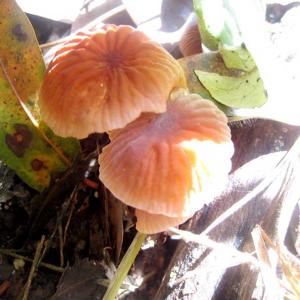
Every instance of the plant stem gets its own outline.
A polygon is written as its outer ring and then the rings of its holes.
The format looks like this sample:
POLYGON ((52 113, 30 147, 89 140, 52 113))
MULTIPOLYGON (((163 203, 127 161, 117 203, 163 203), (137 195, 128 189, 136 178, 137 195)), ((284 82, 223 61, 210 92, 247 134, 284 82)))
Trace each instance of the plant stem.
MULTIPOLYGON (((3 255, 12 257, 24 260, 25 261, 30 262, 32 263, 33 261, 34 260, 27 257, 20 255, 7 249, 0 248, 0 255, 3 255)), ((64 268, 60 267, 50 264, 42 262, 40 264, 41 267, 44 267, 56 272, 62 273, 66 270, 64 268)))
POLYGON ((140 233, 138 232, 135 237, 123 258, 120 264, 114 277, 110 282, 109 286, 103 298, 103 300, 114 300, 117 295, 119 289, 123 281, 127 275, 144 241, 146 237, 146 234, 140 233))

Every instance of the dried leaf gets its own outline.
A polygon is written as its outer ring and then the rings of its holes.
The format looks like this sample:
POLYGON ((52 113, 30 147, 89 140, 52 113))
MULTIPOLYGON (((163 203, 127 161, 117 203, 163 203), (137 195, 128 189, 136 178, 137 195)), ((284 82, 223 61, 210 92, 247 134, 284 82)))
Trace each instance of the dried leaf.
POLYGON ((290 285, 293 292, 295 296, 295 299, 300 299, 300 262, 298 258, 291 253, 283 246, 278 246, 277 248, 277 252, 280 261, 281 267, 286 278, 286 279, 290 285))
POLYGON ((95 299, 101 299, 106 289, 105 287, 99 285, 97 282, 102 279, 105 279, 105 271, 102 264, 98 262, 92 261, 84 260, 77 263, 72 267, 66 270, 59 282, 56 293, 49 299, 54 300, 59 300, 74 299, 78 300, 95 299))
POLYGON ((62 139, 53 135, 51 131, 40 119, 36 103, 37 93, 43 78, 45 67, 33 30, 27 18, 14 1, 4 0, 0 2, 0 34, 1 38, 0 53, 0 158, 11 168, 30 186, 40 191, 49 185, 52 175, 65 170, 69 160, 73 160, 79 149, 78 142, 72 139, 62 139))
POLYGON ((269 299, 280 299, 280 284, 279 279, 276 275, 275 269, 272 266, 267 247, 264 240, 259 227, 255 227, 251 233, 254 245, 259 262, 260 270, 264 284, 266 288, 266 294, 269 299))

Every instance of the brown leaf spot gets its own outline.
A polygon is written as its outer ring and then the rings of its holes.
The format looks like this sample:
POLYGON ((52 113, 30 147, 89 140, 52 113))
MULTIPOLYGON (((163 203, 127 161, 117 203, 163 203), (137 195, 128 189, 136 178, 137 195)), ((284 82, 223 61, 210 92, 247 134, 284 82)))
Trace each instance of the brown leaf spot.
POLYGON ((29 146, 31 142, 32 138, 32 134, 31 132, 26 125, 20 124, 15 124, 15 133, 13 134, 6 134, 5 140, 7 145, 14 154, 18 157, 22 157, 29 146))
POLYGON ((23 42, 27 41, 28 36, 27 35, 27 34, 23 29, 21 24, 16 24, 12 29, 12 34, 15 36, 18 41, 23 42))
POLYGON ((43 161, 42 161, 38 159, 33 159, 31 162, 31 166, 34 171, 38 171, 42 169, 44 165, 43 161))

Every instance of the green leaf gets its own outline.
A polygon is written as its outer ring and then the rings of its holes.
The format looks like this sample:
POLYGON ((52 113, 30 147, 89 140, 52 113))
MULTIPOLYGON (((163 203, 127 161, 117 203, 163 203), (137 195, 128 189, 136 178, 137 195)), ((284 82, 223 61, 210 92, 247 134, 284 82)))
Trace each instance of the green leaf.
POLYGON ((232 115, 231 108, 224 105, 214 99, 206 88, 199 80, 194 70, 200 70, 210 72, 219 72, 224 75, 235 76, 239 73, 235 70, 231 70, 226 68, 222 59, 219 53, 215 52, 208 53, 204 53, 186 57, 182 58, 178 60, 185 74, 186 79, 188 88, 191 93, 197 93, 202 97, 209 100, 213 101, 226 115, 230 116, 232 115))
POLYGON ((245 71, 246 72, 253 70, 256 66, 254 61, 251 55, 247 49, 242 45, 242 46, 235 47, 219 44, 219 50, 220 54, 222 57, 227 68, 233 68, 245 71))
POLYGON ((219 43, 228 45, 233 46, 240 46, 242 42, 238 28, 236 24, 235 20, 230 13, 230 11, 226 5, 227 1, 219 0, 194 0, 194 8, 197 15, 199 19, 199 28, 202 40, 206 47, 212 50, 217 50, 219 43))
POLYGON ((0 48, 0 158, 20 176, 22 180, 32 187, 40 191, 48 187, 52 177, 58 173, 64 171, 76 156, 79 150, 78 140, 70 139, 65 139, 55 136, 47 126, 41 121, 37 105, 37 96, 45 70, 43 59, 32 27, 26 16, 13 0, 0 0, 0 35, 1 39, 0 48))
POLYGON ((194 5, 196 13, 199 19, 199 28, 203 43, 212 50, 219 50, 221 57, 222 57, 227 68, 233 68, 245 71, 250 71, 255 68, 255 63, 250 54, 244 45, 241 36, 232 8, 235 3, 231 0, 194 0, 194 5))
POLYGON ((265 103, 267 99, 264 88, 263 84, 258 71, 256 67, 253 71, 244 74, 239 76, 226 76, 215 73, 207 72, 199 70, 194 71, 201 82, 210 93, 214 99, 221 103, 230 107, 237 108, 252 108, 261 106, 265 103))

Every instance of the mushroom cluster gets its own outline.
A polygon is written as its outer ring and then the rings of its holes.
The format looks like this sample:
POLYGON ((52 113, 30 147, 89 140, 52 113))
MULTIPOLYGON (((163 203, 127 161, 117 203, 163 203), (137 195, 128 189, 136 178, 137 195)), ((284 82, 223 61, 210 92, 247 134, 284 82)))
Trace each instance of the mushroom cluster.
POLYGON ((172 89, 186 86, 184 74, 178 62, 166 51, 159 45, 153 42, 143 33, 128 26, 117 26, 111 25, 95 31, 80 33, 73 39, 65 43, 48 66, 41 90, 39 103, 41 114, 44 120, 53 130, 57 134, 64 137, 71 136, 78 138, 83 138, 94 132, 107 132, 118 128, 122 128, 135 119, 143 112, 164 112, 166 108, 166 101, 172 89))
POLYGON ((211 202, 214 194, 224 185, 231 167, 231 157, 233 153, 233 146, 226 116, 211 101, 203 99, 199 95, 178 93, 175 90, 186 88, 184 73, 177 61, 159 45, 151 41, 142 33, 128 26, 115 26, 111 25, 93 32, 81 33, 67 43, 58 51, 48 67, 40 95, 40 107, 43 118, 57 135, 83 138, 94 132, 109 132, 111 143, 105 147, 99 157, 99 166, 100 179, 113 195, 136 209, 137 229, 145 233, 157 233, 184 222, 205 204, 211 202))

